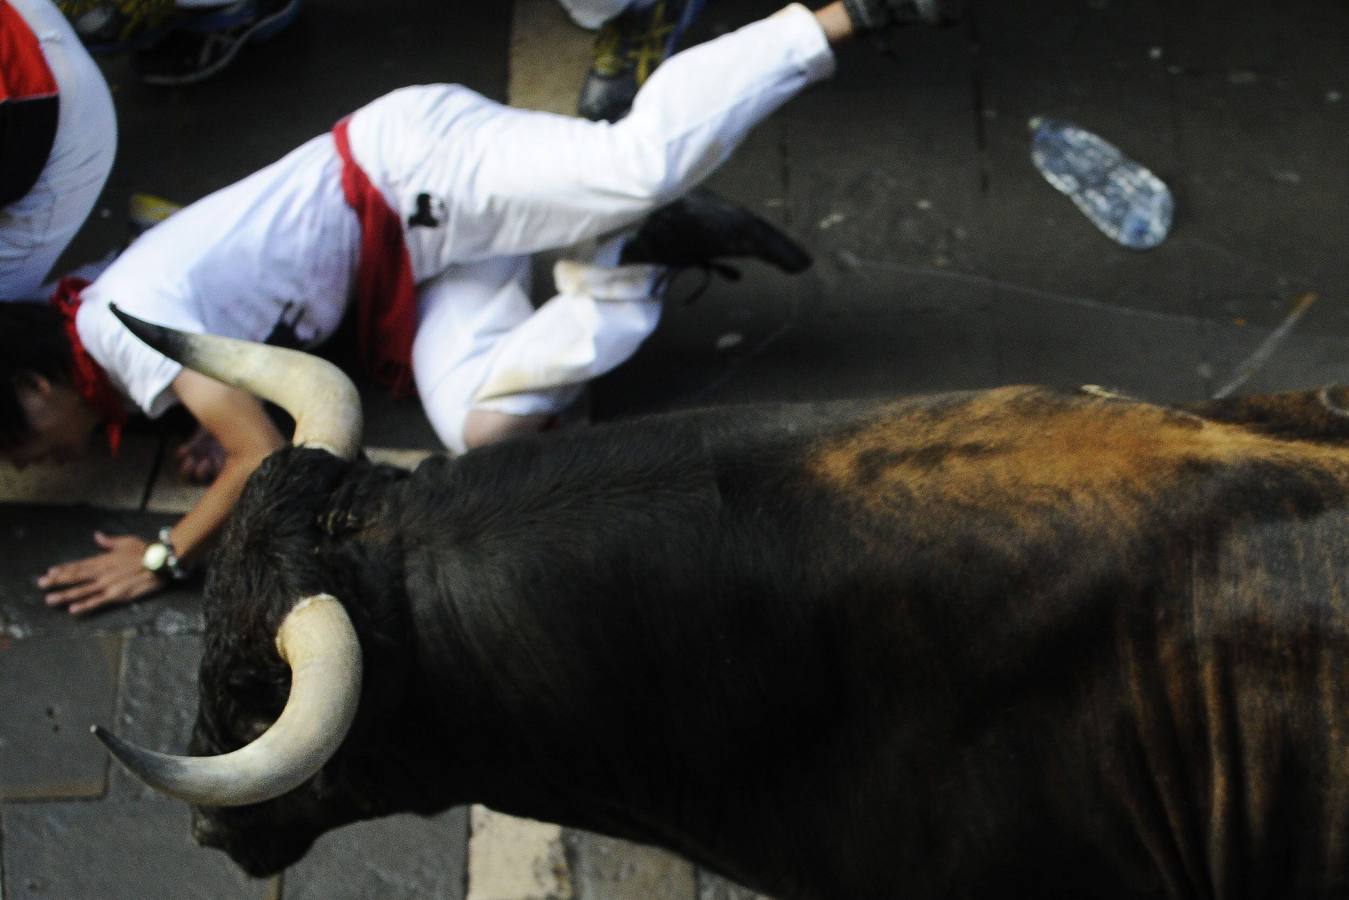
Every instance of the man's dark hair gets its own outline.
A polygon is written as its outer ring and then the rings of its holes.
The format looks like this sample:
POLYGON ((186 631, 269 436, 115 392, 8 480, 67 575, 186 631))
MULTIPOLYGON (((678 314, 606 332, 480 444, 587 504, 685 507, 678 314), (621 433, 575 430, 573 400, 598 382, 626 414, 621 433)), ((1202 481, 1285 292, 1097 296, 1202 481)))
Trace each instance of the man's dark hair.
POLYGON ((72 381, 73 365, 71 350, 59 312, 47 303, 31 302, 0 302, 0 448, 12 447, 26 436, 29 430, 27 418, 18 402, 17 389, 27 375, 40 375, 53 382, 67 384, 72 381))

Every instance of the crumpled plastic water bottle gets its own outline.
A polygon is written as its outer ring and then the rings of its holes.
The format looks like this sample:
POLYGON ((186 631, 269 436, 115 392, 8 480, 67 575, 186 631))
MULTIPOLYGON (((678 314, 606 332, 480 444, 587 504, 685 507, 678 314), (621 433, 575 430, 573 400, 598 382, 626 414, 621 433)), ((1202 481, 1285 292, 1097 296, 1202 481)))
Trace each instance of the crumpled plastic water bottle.
POLYGON ((1064 120, 1036 116, 1028 123, 1032 130, 1031 157, 1035 166, 1051 185, 1068 196, 1093 224, 1111 239, 1131 249, 1150 249, 1161 243, 1169 233, 1175 204, 1169 188, 1149 170, 1126 156, 1116 147, 1095 134, 1064 120))

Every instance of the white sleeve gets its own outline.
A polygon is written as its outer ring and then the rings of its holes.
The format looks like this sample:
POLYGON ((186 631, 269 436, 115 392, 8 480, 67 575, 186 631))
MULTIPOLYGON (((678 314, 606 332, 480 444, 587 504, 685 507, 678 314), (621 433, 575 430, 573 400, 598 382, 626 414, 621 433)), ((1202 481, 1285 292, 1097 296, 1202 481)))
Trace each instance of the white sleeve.
POLYGON ((157 418, 179 402, 171 384, 182 370, 182 366, 155 351, 132 334, 112 313, 107 303, 86 299, 78 314, 77 325, 81 340, 92 357, 105 371, 114 387, 150 418, 157 418))

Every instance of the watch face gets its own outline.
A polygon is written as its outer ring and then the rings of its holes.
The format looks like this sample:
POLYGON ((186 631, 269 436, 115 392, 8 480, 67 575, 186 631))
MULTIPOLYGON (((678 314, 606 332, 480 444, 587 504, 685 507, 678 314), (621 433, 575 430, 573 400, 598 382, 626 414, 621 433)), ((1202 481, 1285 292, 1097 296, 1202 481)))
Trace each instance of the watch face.
POLYGON ((142 558, 142 566, 149 571, 156 572, 163 568, 167 561, 169 554, 168 548, 162 543, 155 542, 148 545, 142 558))

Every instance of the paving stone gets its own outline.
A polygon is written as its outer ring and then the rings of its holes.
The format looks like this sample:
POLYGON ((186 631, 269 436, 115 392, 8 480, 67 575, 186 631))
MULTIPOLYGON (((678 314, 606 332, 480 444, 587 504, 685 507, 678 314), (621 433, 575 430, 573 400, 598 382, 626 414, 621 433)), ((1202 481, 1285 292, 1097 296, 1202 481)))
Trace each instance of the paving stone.
POLYGON ((857 259, 982 271, 983 248, 969 239, 980 204, 979 144, 973 107, 974 73, 966 36, 959 30, 910 29, 894 34, 890 54, 880 54, 869 40, 839 51, 836 77, 793 99, 780 113, 786 124, 783 154, 796 225, 820 258, 846 253, 857 259))
POLYGON ((167 466, 158 472, 150 488, 145 508, 148 512, 180 516, 186 513, 198 503, 206 490, 206 486, 186 483, 180 479, 176 471, 167 466))
POLYGON ((466 808, 455 809, 430 819, 408 814, 350 825, 322 836, 302 861, 285 872, 281 900, 364 900, 370 898, 389 900, 464 900, 467 862, 468 817, 466 808))
POLYGON ((1326 385, 1349 383, 1349 339, 1324 327, 1325 319, 1336 314, 1332 306, 1323 301, 1310 310, 1282 342, 1277 344, 1263 361, 1254 358, 1270 336, 1270 329, 1227 322, 1212 325, 1208 339, 1213 349, 1210 359, 1214 374, 1206 393, 1210 394, 1228 384, 1252 366, 1249 376, 1237 389, 1236 393, 1255 393, 1313 389, 1326 385))
POLYGON ((1169 7, 1161 0, 1127 3, 1084 3, 1079 0, 1051 0, 1027 6, 991 3, 978 5, 974 23, 979 41, 979 110, 986 184, 981 220, 971 235, 987 254, 987 274, 1016 285, 1160 312, 1190 312, 1185 255, 1173 240, 1196 224, 1182 193, 1171 240, 1146 253, 1124 249, 1101 234, 1071 203, 1040 176, 1031 163, 1028 119, 1038 115, 1067 119, 1099 134, 1177 188, 1178 177, 1185 173, 1174 122, 1170 79, 1163 63, 1152 58, 1151 49, 1162 42, 1169 7))
POLYGON ((107 760, 101 745, 89 734, 90 724, 111 722, 115 700, 121 645, 120 637, 106 635, 81 638, 16 640, 0 636, 0 708, 5 711, 0 720, 0 800, 90 797, 101 795, 105 791, 107 760))
POLYGON ((794 279, 771 272, 747 272, 746 284, 722 285, 691 307, 669 307, 659 330, 627 365, 594 387, 597 420, 662 409, 725 403, 810 400, 887 395, 994 385, 998 380, 993 286, 986 280, 905 265, 822 260, 811 274, 794 279), (780 290, 755 286, 777 284, 780 290))
POLYGON ((481 806, 473 806, 470 813, 471 833, 468 854, 467 900, 570 900, 574 895, 572 879, 562 841, 562 830, 559 826, 500 814, 481 806))
POLYGON ((573 24, 557 0, 515 0, 510 42, 508 101, 513 106, 575 116, 579 89, 590 63, 594 34, 573 24))
MULTIPOLYGON (((177 754, 186 753, 198 704, 198 671, 203 645, 199 634, 133 636, 125 642, 116 717, 112 727, 119 736, 147 749, 177 754)), ((114 762, 110 765, 109 796, 116 799, 159 800, 174 802, 147 787, 114 762)))
MULTIPOLYGON (((1204 160, 1185 184, 1187 207, 1194 226, 1209 246, 1226 255, 1227 268, 1208 264, 1199 271, 1198 289, 1210 317, 1231 311, 1256 324, 1277 325, 1288 297, 1306 288, 1336 295, 1349 279, 1349 260, 1341 250, 1349 241, 1349 222, 1339 213, 1349 205, 1349 169, 1343 164, 1349 149, 1349 110, 1326 103, 1322 77, 1266 70, 1234 84, 1231 71, 1188 72, 1174 78, 1177 102, 1190 112, 1177 125, 1186 154, 1204 160), (1245 261, 1233 270, 1230 259, 1245 261)), ((1322 324, 1349 335, 1349 311, 1341 310, 1322 324)), ((1342 41, 1349 41, 1349 26, 1344 28, 1342 41)))
POLYGON ((33 465, 21 470, 0 461, 0 503, 35 503, 61 505, 86 504, 109 509, 139 510, 150 482, 160 444, 159 437, 148 434, 126 434, 118 456, 114 459, 101 447, 84 460, 65 464, 56 463, 33 465))
POLYGON ((1192 401, 1204 398, 1202 322, 1196 319, 1100 304, 1084 299, 1028 292, 1007 287, 1000 288, 996 314, 998 322, 999 381, 1010 383, 1041 383, 1068 388, 1093 383, 1152 401, 1192 401))
POLYGON ((0 537, 6 544, 6 563, 0 566, 0 634, 12 637, 83 635, 94 633, 119 633, 128 629, 166 633, 200 632, 202 628, 199 593, 200 578, 177 584, 145 600, 115 606, 78 617, 44 604, 43 595, 33 580, 50 565, 87 556, 97 551, 92 538, 95 529, 111 534, 132 533, 150 537, 176 517, 152 514, 73 507, 28 506, 0 504, 0 537))
POLYGON ((0 809, 3 824, 5 897, 9 900, 48 898, 55 900, 141 900, 148 898, 173 898, 177 900, 245 900, 270 897, 274 886, 270 881, 249 879, 221 852, 195 847, 189 836, 189 809, 182 804, 100 802, 96 803, 9 804, 0 809))
MULTIPOLYGON (((1184 5, 1171 7, 1159 21, 1165 31, 1165 60, 1187 71, 1217 71, 1254 74, 1258 77, 1275 74, 1298 75, 1313 74, 1324 75, 1326 88, 1344 83, 1346 72, 1342 50, 1349 33, 1349 9, 1337 3, 1320 0, 1289 0, 1276 6, 1260 3, 1233 4, 1222 0, 1192 0, 1184 5)), ((1238 84, 1250 82, 1237 78, 1238 84)))
POLYGON ((685 860, 666 851, 577 830, 569 830, 564 834, 578 900, 695 900, 697 893, 696 874, 693 866, 685 860))

